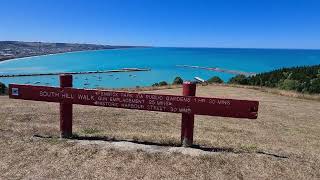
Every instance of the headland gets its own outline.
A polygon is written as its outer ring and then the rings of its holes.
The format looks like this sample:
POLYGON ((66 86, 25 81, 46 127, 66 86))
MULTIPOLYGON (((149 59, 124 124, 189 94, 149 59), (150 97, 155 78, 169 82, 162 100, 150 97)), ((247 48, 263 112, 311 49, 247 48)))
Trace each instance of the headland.
POLYGON ((99 50, 110 49, 129 48, 138 47, 136 46, 128 46, 106 45, 89 44, 69 43, 58 43, 38 42, 34 42, 12 41, 0 41, 0 61, 1 61, 18 58, 37 56, 62 53, 80 51, 99 50))

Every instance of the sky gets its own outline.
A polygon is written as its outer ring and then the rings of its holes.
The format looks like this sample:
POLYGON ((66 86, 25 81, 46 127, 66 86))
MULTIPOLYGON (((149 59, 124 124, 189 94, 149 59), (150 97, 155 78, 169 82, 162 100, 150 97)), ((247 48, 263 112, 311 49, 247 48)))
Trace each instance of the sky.
POLYGON ((320 49, 320 0, 0 0, 0 40, 38 41, 51 42, 91 43, 100 44, 175 47, 216 47, 249 48, 279 48, 320 49))

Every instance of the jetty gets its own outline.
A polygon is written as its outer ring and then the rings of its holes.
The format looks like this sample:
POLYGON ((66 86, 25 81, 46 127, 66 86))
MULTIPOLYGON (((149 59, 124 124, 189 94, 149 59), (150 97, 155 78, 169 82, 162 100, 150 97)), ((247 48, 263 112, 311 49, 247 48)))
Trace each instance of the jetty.
POLYGON ((235 70, 223 69, 215 67, 203 67, 199 66, 183 65, 176 65, 177 67, 190 68, 200 69, 212 71, 227 73, 237 75, 239 75, 252 76, 257 74, 253 72, 247 72, 235 70))
POLYGON ((151 69, 147 68, 120 68, 122 69, 109 70, 105 70, 99 71, 101 70, 95 71, 90 71, 72 72, 62 72, 44 73, 40 73, 24 74, 0 75, 0 77, 13 77, 30 76, 48 76, 52 75, 67 74, 72 74, 70 75, 79 74, 93 74, 110 73, 128 72, 146 71, 151 71, 151 69))

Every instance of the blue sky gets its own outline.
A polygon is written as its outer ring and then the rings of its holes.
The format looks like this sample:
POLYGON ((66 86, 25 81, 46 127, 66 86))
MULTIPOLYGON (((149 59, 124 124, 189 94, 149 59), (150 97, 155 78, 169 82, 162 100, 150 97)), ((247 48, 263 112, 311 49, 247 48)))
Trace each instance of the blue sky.
POLYGON ((44 41, 49 42, 68 42, 91 43, 122 45, 141 45, 187 47, 208 47, 273 48, 305 48, 320 49, 320 0, 315 0, 0 0, 0 40, 44 41))

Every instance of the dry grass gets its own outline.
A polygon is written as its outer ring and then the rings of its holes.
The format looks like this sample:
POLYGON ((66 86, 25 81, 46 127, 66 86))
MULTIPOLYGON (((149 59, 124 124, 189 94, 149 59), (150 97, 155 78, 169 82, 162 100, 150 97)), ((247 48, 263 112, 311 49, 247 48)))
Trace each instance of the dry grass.
POLYGON ((249 86, 233 84, 219 84, 219 85, 231 87, 235 87, 242 88, 258 90, 264 92, 266 92, 279 95, 285 96, 298 98, 302 99, 313 100, 320 101, 320 94, 316 94, 300 93, 296 91, 280 90, 282 89, 274 88, 263 87, 255 86, 249 86))
MULTIPOLYGON (((224 84, 226 83, 219 84, 211 83, 213 84, 201 83, 197 85, 200 86, 215 86, 232 87, 257 90, 264 92, 280 95, 285 96, 298 98, 303 99, 320 101, 320 94, 316 94, 300 93, 296 91, 281 90, 281 89, 276 88, 272 88, 256 86, 241 85, 235 84, 224 84)), ((130 92, 149 91, 161 90, 172 89, 182 88, 182 85, 175 85, 169 84, 171 85, 161 86, 151 86, 132 88, 125 88, 107 89, 110 90, 128 91, 130 92)))
MULTIPOLYGON (((86 145, 62 141, 56 138, 46 138, 35 140, 32 136, 36 134, 52 136, 59 136, 59 119, 58 104, 51 103, 11 100, 4 96, 0 97, 1 104, 0 109, 0 178, 6 179, 10 178, 43 179, 53 178, 64 179, 70 178, 79 179, 97 178, 102 179, 275 179, 320 179, 320 102, 312 100, 301 99, 274 94, 251 89, 221 86, 202 86, 197 89, 197 96, 209 96, 260 100, 259 116, 257 120, 245 120, 204 116, 196 116, 195 127, 195 144, 222 150, 210 155, 191 156, 178 153, 150 153, 143 151, 124 152, 118 149, 106 149, 97 145, 86 145)), ((177 114, 83 106, 76 105, 74 109, 74 132, 81 136, 97 136, 123 140, 137 140, 154 143, 178 145, 180 137, 180 125, 181 115, 177 114)), ((181 88, 150 91, 154 93, 175 94, 181 94, 181 88)))

